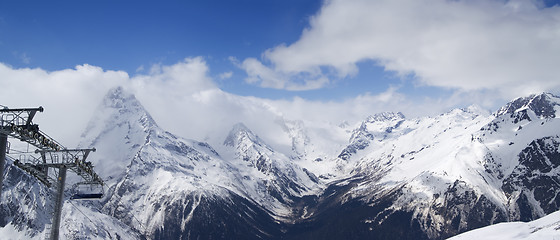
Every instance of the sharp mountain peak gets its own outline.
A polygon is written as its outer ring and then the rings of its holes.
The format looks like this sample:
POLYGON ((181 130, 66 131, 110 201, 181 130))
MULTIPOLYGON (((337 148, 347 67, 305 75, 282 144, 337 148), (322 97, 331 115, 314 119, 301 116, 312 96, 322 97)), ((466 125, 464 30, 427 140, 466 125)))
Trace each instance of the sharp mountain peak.
POLYGON ((520 97, 515 99, 508 103, 497 112, 496 116, 499 116, 507 114, 512 114, 516 112, 528 109, 532 110, 537 116, 545 118, 556 118, 556 112, 555 107, 560 105, 560 97, 550 93, 542 92, 544 93, 535 94, 525 97, 520 97))

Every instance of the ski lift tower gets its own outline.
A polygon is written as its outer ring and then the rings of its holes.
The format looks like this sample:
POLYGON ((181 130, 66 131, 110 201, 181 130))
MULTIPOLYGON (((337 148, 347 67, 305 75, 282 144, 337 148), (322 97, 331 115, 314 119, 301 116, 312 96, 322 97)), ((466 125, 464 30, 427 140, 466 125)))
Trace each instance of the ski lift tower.
POLYGON ((27 142, 40 149, 54 149, 58 150, 60 146, 58 143, 38 130, 38 125, 31 122, 37 112, 43 112, 43 107, 33 108, 11 109, 3 106, 0 110, 0 190, 0 200, 1 198, 1 189, 3 181, 4 169, 8 143, 8 136, 10 136, 21 140, 27 142), (34 135, 37 135, 36 139, 34 135))
POLYGON ((50 235, 49 239, 58 239, 62 209, 64 197, 64 190, 67 170, 74 172, 83 180, 81 184, 97 185, 102 187, 104 183, 94 170, 92 164, 86 160, 90 152, 94 152, 96 148, 86 149, 67 149, 55 140, 39 130, 38 125, 31 122, 37 111, 42 112, 44 108, 40 107, 38 108, 16 109, 0 108, 0 187, 2 182, 3 174, 3 167, 5 163, 7 140, 8 136, 15 138, 28 143, 36 147, 35 155, 39 153, 40 157, 35 157, 31 155, 27 158, 21 159, 14 161, 14 165, 26 171, 48 187, 56 185, 56 193, 54 199, 54 208, 50 235))
MULTIPOLYGON (((20 160, 16 160, 14 164, 32 175, 48 187, 55 186, 56 190, 54 198, 54 209, 52 219, 51 231, 49 238, 55 240, 59 238, 59 233, 61 217, 61 213, 64 200, 64 191, 67 171, 70 170, 80 177, 82 181, 78 184, 96 185, 102 188, 104 184, 102 180, 93 169, 91 162, 85 161, 91 152, 95 152, 95 148, 89 149, 72 149, 50 150, 38 149, 34 152, 40 154, 41 158, 28 158, 27 161, 22 163, 20 160)), ((102 193, 96 195, 98 199, 102 197, 102 193)))

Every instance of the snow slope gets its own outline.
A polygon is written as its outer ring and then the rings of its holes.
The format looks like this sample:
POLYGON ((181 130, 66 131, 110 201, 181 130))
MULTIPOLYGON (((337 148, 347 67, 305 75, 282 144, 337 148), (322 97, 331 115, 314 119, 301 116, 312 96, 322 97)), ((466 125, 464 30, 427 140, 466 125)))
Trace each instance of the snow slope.
POLYGON ((560 210, 536 220, 529 222, 517 222, 501 223, 486 227, 474 230, 449 238, 449 240, 468 240, 472 239, 483 240, 497 239, 520 240, 527 240, 560 239, 560 210))

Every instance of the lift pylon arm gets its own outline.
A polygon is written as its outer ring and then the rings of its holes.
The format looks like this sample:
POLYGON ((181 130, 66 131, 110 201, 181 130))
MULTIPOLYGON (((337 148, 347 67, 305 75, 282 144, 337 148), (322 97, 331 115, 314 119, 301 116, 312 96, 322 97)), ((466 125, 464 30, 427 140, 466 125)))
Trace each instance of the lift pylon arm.
POLYGON ((43 150, 37 149, 35 152, 40 154, 42 159, 42 163, 36 166, 43 167, 50 167, 61 168, 63 167, 75 173, 81 177, 86 183, 102 185, 105 183, 103 181, 97 174, 93 169, 92 163, 86 160, 90 152, 95 152, 96 150, 94 147, 89 149, 65 149, 57 151, 51 150, 43 150))
POLYGON ((62 145, 55 140, 39 130, 38 124, 33 124, 32 121, 37 112, 44 112, 42 106, 37 108, 17 108, 19 109, 1 108, 0 111, 1 116, 0 123, 0 134, 7 135, 28 143, 40 149, 44 149, 59 150, 63 149, 62 145))
POLYGON ((52 183, 56 181, 55 179, 51 178, 45 170, 44 168, 40 168, 33 164, 29 163, 23 163, 18 160, 14 160, 14 165, 27 172, 33 176, 48 187, 50 188, 52 185, 52 183))
POLYGON ((44 110, 42 106, 41 106, 37 108, 26 108, 14 109, 4 108, 0 109, 0 113, 22 113, 26 112, 28 116, 27 118, 26 125, 30 125, 33 117, 35 116, 36 112, 43 112, 44 110))
POLYGON ((0 108, 0 113, 9 112, 15 112, 13 111, 21 112, 25 111, 32 112, 38 112, 36 111, 43 112, 44 110, 45 109, 41 106, 37 107, 39 108, 19 108, 15 109, 5 108, 0 108))

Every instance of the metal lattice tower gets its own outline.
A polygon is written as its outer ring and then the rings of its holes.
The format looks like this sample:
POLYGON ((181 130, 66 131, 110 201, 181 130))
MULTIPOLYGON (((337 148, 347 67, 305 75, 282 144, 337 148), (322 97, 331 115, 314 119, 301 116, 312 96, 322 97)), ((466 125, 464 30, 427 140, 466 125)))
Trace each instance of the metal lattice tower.
POLYGON ((7 148, 7 140, 8 136, 25 142, 37 148, 35 153, 41 157, 31 157, 14 161, 14 165, 26 171, 48 187, 54 186, 56 191, 54 198, 54 209, 52 219, 52 224, 49 239, 58 239, 61 216, 61 212, 64 200, 64 190, 66 179, 66 174, 68 170, 72 171, 82 179, 81 184, 86 184, 103 186, 103 180, 94 172, 91 162, 85 161, 90 152, 94 152, 96 148, 88 149, 68 149, 64 147, 58 142, 39 130, 38 125, 32 122, 33 118, 37 112, 43 112, 43 107, 33 108, 12 109, 6 108, 0 109, 1 118, 0 119, 0 198, 7 148))

